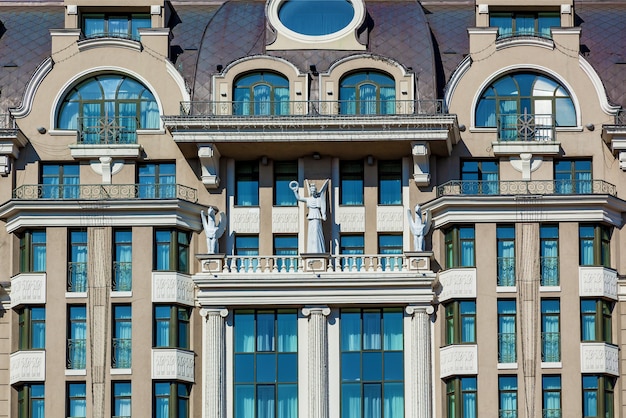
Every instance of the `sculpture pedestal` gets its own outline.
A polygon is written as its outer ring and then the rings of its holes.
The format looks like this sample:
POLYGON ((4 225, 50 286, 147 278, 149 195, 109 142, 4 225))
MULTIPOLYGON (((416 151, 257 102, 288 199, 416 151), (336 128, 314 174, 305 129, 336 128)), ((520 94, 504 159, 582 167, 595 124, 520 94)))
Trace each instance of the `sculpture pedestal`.
POLYGON ((303 268, 305 272, 325 272, 328 268, 330 257, 330 253, 302 253, 300 255, 303 261, 303 268))
POLYGON ((408 267, 409 271, 431 271, 430 263, 434 255, 433 251, 418 251, 420 252, 412 251, 408 251, 404 253, 408 261, 408 267))
POLYGON ((225 260, 225 254, 196 254, 196 258, 201 261, 201 273, 209 273, 213 274, 217 273, 221 273, 223 269, 225 260))

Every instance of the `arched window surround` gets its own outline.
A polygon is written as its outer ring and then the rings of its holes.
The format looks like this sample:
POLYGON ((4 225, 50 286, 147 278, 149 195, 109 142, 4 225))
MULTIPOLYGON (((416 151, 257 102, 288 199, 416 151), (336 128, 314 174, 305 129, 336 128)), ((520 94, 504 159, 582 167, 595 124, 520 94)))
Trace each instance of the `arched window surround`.
POLYGON ((365 68, 367 69, 359 69, 344 74, 339 80, 339 99, 340 103, 339 108, 341 114, 396 114, 396 81, 391 74, 375 69, 374 70, 365 68), (353 84, 354 90, 351 85, 346 85, 346 79, 358 77, 362 78, 353 84), (344 89, 353 93, 350 98, 346 97, 342 93, 344 89), (387 81, 390 83, 386 85, 380 81, 387 81), (377 82, 376 78, 380 78, 377 82), (370 89, 373 85, 374 89, 370 89))
POLYGON ((283 75, 271 70, 259 70, 244 73, 237 76, 233 82, 233 113, 241 115, 287 115, 292 113, 290 98, 289 79, 283 75))
POLYGON ((483 82, 475 91, 471 104, 471 124, 470 131, 475 132, 494 132, 498 129, 495 127, 478 127, 475 125, 476 121, 476 110, 479 102, 483 94, 488 87, 502 77, 511 74, 523 72, 533 72, 550 78, 561 85, 569 94, 574 106, 576 121, 576 126, 564 127, 556 127, 557 131, 578 131, 582 130, 582 124, 580 103, 571 84, 566 81, 560 74, 546 67, 535 65, 516 66, 515 65, 502 68, 485 78, 483 82))

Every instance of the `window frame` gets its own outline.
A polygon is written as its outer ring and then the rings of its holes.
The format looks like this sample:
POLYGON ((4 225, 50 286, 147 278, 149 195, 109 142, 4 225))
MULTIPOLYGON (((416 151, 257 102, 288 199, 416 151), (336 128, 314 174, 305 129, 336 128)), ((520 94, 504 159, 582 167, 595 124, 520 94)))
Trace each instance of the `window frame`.
POLYGON ((465 376, 461 377, 454 377, 446 380, 446 414, 447 418, 462 418, 469 417, 474 418, 478 417, 478 403, 477 399, 478 395, 477 380, 477 376, 465 376), (467 396, 474 394, 474 405, 475 407, 473 411, 465 411, 466 399, 467 396))
POLYGON ((561 375, 542 375, 542 413, 544 417, 549 418, 560 418, 562 409, 562 386, 561 375), (553 394, 557 394, 558 396, 559 405, 558 409, 550 408, 546 408, 548 405, 550 399, 553 394), (549 380, 555 380, 553 381, 559 385, 549 384, 549 380), (553 413, 548 411, 556 411, 553 413), (549 386, 556 386, 554 387, 547 387, 549 386))
POLYGON ((560 321, 561 313, 561 309, 560 299, 556 298, 542 298, 540 301, 541 323, 541 339, 542 343, 541 358, 543 362, 557 363, 561 361, 561 326, 560 321), (549 318, 556 318, 556 325, 557 331, 546 331, 549 318), (557 310, 555 311, 549 309, 549 304, 555 304, 557 310), (549 352, 552 353, 556 350, 556 353, 550 355, 549 352), (556 348, 554 348, 554 344, 556 344, 556 348))
POLYGON ((461 193, 473 195, 496 195, 500 193, 500 177, 499 173, 500 165, 498 160, 494 159, 462 159, 460 165, 461 185, 461 193), (495 175, 495 179, 488 180, 489 177, 495 175))
POLYGON ((140 41, 139 29, 151 28, 151 19, 149 13, 127 13, 114 12, 110 13, 83 13, 81 16, 81 30, 83 37, 87 39, 102 38, 119 38, 140 41), (103 32, 99 33, 86 33, 86 21, 90 18, 96 21, 103 21, 103 32), (108 29, 109 23, 112 19, 116 19, 121 22, 125 19, 127 24, 125 33, 108 29), (139 26, 133 24, 133 23, 148 20, 148 26, 139 25, 139 26))
MULTIPOLYGON (((495 11, 489 13, 489 27, 498 27, 498 33, 497 40, 501 39, 522 36, 531 36, 552 39, 551 32, 551 28, 560 27, 560 15, 558 11, 550 12, 507 12, 495 11), (527 31, 517 31, 518 22, 518 18, 533 19, 533 30, 532 34, 527 31), (497 22, 492 21, 493 18, 498 18, 511 19, 510 33, 503 34, 500 29, 504 27, 500 25, 493 25, 497 22), (559 23, 558 26, 550 26, 542 25, 541 22, 542 18, 548 19, 551 18, 555 18, 559 19, 559 23)), ((506 29, 510 28, 507 24, 506 29)))
POLYGON ((189 418, 191 387, 189 384, 175 381, 158 381, 156 380, 152 382, 152 406, 154 413, 154 418, 189 418), (168 409, 168 414, 165 416, 158 414, 157 399, 167 399, 168 409), (157 387, 164 387, 168 386, 167 391, 163 391, 158 396, 157 391, 157 387), (181 411, 181 406, 184 406, 186 411, 181 411))
POLYGON ((153 309, 153 348, 173 348, 185 350, 191 350, 191 320, 193 308, 176 304, 154 304, 153 309), (166 329, 158 325, 167 323, 167 345, 160 342, 163 338, 159 333, 161 329, 166 329), (167 311, 167 315, 163 314, 167 311))
POLYGON ((470 345, 477 344, 477 305, 475 299, 458 299, 449 301, 443 303, 445 323, 444 332, 444 345, 461 345, 466 344, 470 345), (471 326, 471 335, 465 335, 465 324, 471 326))
POLYGON ((476 259, 475 251, 476 247, 475 236, 475 229, 474 225, 456 225, 444 230, 444 244, 446 265, 446 269, 470 267, 468 268, 474 268, 476 265, 475 259, 476 259), (471 243, 472 254, 471 256, 472 260, 465 260, 463 253, 464 243, 471 243), (463 237, 463 232, 471 233, 471 236, 463 237), (467 261, 472 261, 468 265, 467 261))
POLYGON ((581 322, 581 342, 604 342, 612 345, 613 328, 612 327, 613 323, 612 318, 613 310, 615 307, 615 303, 601 298, 582 298, 580 302, 581 322), (585 317, 593 318, 594 328, 594 334, 592 339, 585 330, 585 317), (593 306, 593 310, 590 310, 591 306, 593 306))
POLYGON ((233 115, 257 116, 288 115, 292 112, 290 108, 291 103, 290 80, 285 75, 275 71, 264 69, 245 73, 237 77, 233 80, 233 115), (240 84, 246 79, 257 79, 245 84, 240 84), (264 91, 258 91, 257 88, 263 88, 264 91), (269 100, 264 99, 269 96, 269 100), (279 89, 283 89, 282 93, 279 89))
POLYGON ((119 407, 126 404, 127 401, 128 408, 132 411, 132 382, 129 380, 124 380, 120 381, 111 381, 111 406, 112 416, 115 418, 126 418, 131 416, 129 415, 122 415, 122 411, 119 407), (129 389, 124 389, 127 387, 129 389))
POLYGON ((615 377, 604 375, 593 375, 582 374, 582 414, 584 418, 589 418, 593 417, 600 418, 614 418, 615 414, 615 377), (590 415, 586 414, 587 410, 586 394, 591 394, 591 398, 595 401, 596 411, 595 415, 590 415), (593 385, 595 379, 595 385, 593 385))
POLYGON ((403 168, 401 159, 397 160, 379 160, 377 165, 378 173, 378 205, 402 205, 403 201, 402 197, 402 172, 403 168), (394 195, 389 200, 385 200, 385 194, 394 195), (382 193, 389 188, 393 188, 392 192, 382 193))
POLYGON ((243 272, 254 271, 259 267, 259 236, 255 234, 236 234, 234 242, 234 255, 237 256, 235 263, 236 269, 243 272))
POLYGON ((45 306, 39 306, 29 305, 17 310, 18 320, 18 350, 44 350, 46 347, 46 310, 45 306), (43 336, 39 342, 36 342, 40 339, 36 337, 39 326, 43 326, 43 336))
POLYGON ((130 369, 132 364, 132 308, 131 304, 112 304, 112 330, 111 353, 111 368, 130 369), (130 338, 121 336, 126 330, 127 326, 130 330, 130 338))
POLYGON ((518 394, 518 382, 517 375, 498 375, 498 392, 499 418, 517 418, 518 408, 517 402, 518 394), (512 397, 516 409, 504 409, 504 400, 506 399, 507 395, 512 397), (509 387, 505 387, 507 380, 515 384, 509 384, 509 387))
POLYGON ((388 115, 396 113, 396 79, 390 74, 381 70, 371 69, 367 69, 351 72, 344 75, 339 81, 339 113, 351 115, 388 115), (373 100, 367 97, 367 93, 362 89, 367 86, 374 89, 373 100), (383 95, 382 89, 386 89, 389 96, 385 98, 380 97, 383 95), (374 108, 371 107, 373 101, 374 103, 374 108), (363 98, 364 92, 366 96, 363 98))
POLYGON ((41 193, 43 199, 80 199, 80 164, 76 163, 43 163, 40 165, 41 193))
POLYGON ((290 207, 297 206, 298 203, 293 192, 289 187, 289 182, 298 180, 298 164, 297 160, 289 160, 285 161, 273 161, 273 179, 274 183, 273 194, 273 205, 279 207, 290 207))
POLYGON ((579 260, 580 266, 601 266, 611 268, 611 252, 610 243, 612 235, 612 228, 605 225, 597 224, 587 224, 581 223, 579 226, 579 260), (584 260, 585 255, 583 249, 583 241, 591 241, 593 246, 593 259, 591 263, 584 260), (594 234, 587 234, 583 235, 583 229, 588 230, 592 228, 594 234))
POLYGON ((86 358, 87 348, 86 344, 88 331, 87 326, 88 312, 85 304, 83 304, 67 305, 67 326, 66 337, 67 341, 66 364, 66 369, 71 370, 82 370, 86 369, 86 358), (81 331, 81 327, 84 334, 84 338, 75 338, 77 332, 81 331), (81 311, 85 313, 81 316, 77 316, 81 311))
POLYGON ((17 396, 17 408, 18 414, 17 418, 45 418, 45 387, 44 383, 26 383, 17 387, 16 386, 17 396), (36 412, 36 403, 42 405, 42 413, 40 414, 36 412))
POLYGON ((516 299, 497 299, 497 306, 498 328, 498 363, 517 363, 517 303, 516 299), (506 324, 506 320, 512 318, 513 324, 513 333, 504 333, 503 330, 506 324))
POLYGON ((89 249, 88 243, 89 237, 88 231, 84 227, 79 229, 68 229, 68 254, 69 258, 68 265, 67 292, 79 293, 83 293, 87 292, 89 286, 88 275, 89 249), (84 261, 80 260, 84 257, 84 261))
POLYGON ((66 412, 68 417, 77 418, 86 418, 87 403, 87 399, 86 382, 70 381, 66 383, 66 412), (75 415, 72 413, 73 409, 73 403, 84 401, 85 415, 83 416, 75 415), (72 387, 77 387, 78 388, 82 386, 83 391, 78 395, 72 395, 72 387))
POLYGON ((276 257, 276 268, 280 271, 286 270, 287 271, 298 271, 298 235, 290 234, 274 234, 273 239, 273 253, 276 257))
POLYGON ((497 264, 497 286, 512 287, 516 286, 516 258, 517 254, 516 243, 516 232, 515 224, 498 224, 496 227, 497 264), (510 249, 509 244, 512 244, 513 256, 503 256, 510 249))
POLYGON ((363 264, 363 258, 365 247, 365 238, 364 234, 355 234, 352 233, 348 234, 341 234, 339 238, 339 252, 341 263, 341 269, 360 269, 363 264))
POLYGON ((177 198, 176 167, 176 162, 154 162, 137 164, 136 169, 137 192, 140 199, 173 199, 177 198))
POLYGON ((189 232, 173 228, 155 228, 153 236, 153 255, 154 253, 153 268, 154 271, 169 271, 187 274, 189 273, 190 240, 190 236, 189 232), (165 254, 165 247, 167 247, 168 260, 162 259, 161 254, 165 254))
POLYGON ((132 228, 117 228, 113 230, 113 263, 112 286, 112 291, 132 291, 132 228), (121 259, 125 259, 130 257, 130 261, 121 261, 121 259))
POLYGON ((556 194, 591 194, 593 191, 593 167, 591 158, 579 158, 577 159, 561 159, 555 160, 553 164, 554 178, 554 190, 556 194))
POLYGON ((250 160, 248 161, 235 161, 235 207, 259 207, 259 160, 250 160), (247 189, 244 194, 243 186, 247 184, 247 189))
POLYGON ((340 188, 340 206, 364 206, 364 174, 365 170, 363 160, 342 160, 339 164, 340 188))
POLYGON ((540 224, 540 286, 559 286, 560 284, 559 232, 559 228, 558 224, 540 224), (556 257, 543 255, 547 252, 548 245, 555 245, 556 257))
POLYGON ((20 250, 19 271, 21 273, 42 273, 46 271, 47 257, 46 247, 47 243, 47 235, 45 229, 35 229, 31 230, 26 230, 19 235, 19 246, 20 250), (42 251, 43 259, 40 266, 40 262, 36 259, 40 256, 39 251, 42 251))

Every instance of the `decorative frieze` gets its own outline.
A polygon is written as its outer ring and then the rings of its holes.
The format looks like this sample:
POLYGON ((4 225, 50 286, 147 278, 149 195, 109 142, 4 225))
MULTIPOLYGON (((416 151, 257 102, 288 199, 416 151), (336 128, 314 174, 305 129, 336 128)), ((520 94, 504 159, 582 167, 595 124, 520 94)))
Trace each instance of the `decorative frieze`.
POLYGON ((404 223, 405 215, 403 206, 400 205, 396 206, 377 206, 377 231, 394 232, 402 232, 404 229, 404 223))
POLYGON ((39 381, 45 381, 45 351, 41 350, 42 351, 27 350, 29 351, 19 351, 10 355, 10 384, 14 384, 22 382, 39 381))
POLYGON ((298 206, 292 207, 273 207, 272 212, 272 233, 298 233, 299 229, 298 218, 298 206))
POLYGON ((194 382, 194 353, 177 349, 152 349, 152 379, 172 379, 190 382, 194 382))
POLYGON ((230 221, 230 226, 231 230, 240 233, 259 234, 260 216, 259 208, 255 208, 233 207, 229 215, 230 221))
POLYGON ((337 207, 335 214, 335 221, 339 226, 341 233, 358 232, 365 232, 365 211, 363 206, 355 206, 353 207, 337 207))
POLYGON ((597 343, 581 343, 581 373, 604 373, 616 376, 619 376, 619 351, 618 347, 605 343, 597 343))
POLYGON ((443 378, 454 375, 476 375, 478 372, 477 345, 467 345, 451 345, 440 348, 440 377, 443 378))
POLYGON ((190 276, 175 272, 152 272, 152 302, 157 303, 178 303, 194 307, 195 285, 190 276))
POLYGON ((15 276, 11 279, 11 290, 10 294, 11 302, 11 309, 25 304, 46 304, 46 273, 23 273, 15 276))
POLYGON ((605 267, 597 266, 581 266, 579 269, 579 291, 581 297, 606 297, 617 301, 617 271, 605 267))
POLYGON ((476 268, 458 268, 456 269, 451 269, 440 272, 438 280, 441 286, 441 291, 438 297, 439 301, 442 302, 456 298, 475 298, 477 291, 476 287, 477 277, 476 268))

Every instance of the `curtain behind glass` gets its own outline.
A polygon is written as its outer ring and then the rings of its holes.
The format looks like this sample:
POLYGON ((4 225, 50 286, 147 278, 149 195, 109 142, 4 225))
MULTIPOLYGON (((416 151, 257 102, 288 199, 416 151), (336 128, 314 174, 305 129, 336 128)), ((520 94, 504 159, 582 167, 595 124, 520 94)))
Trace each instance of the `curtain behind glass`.
POLYGON ((74 383, 69 385, 69 394, 70 398, 69 407, 69 414, 71 418, 80 417, 86 417, 86 388, 85 384, 74 383))
POLYGON ((499 311, 498 324, 501 339, 500 344, 500 362, 504 363, 515 362, 516 358, 516 315, 515 302, 506 302, 499 302, 498 307, 499 311))
POLYGON ((360 313, 356 312, 342 312, 341 317, 341 351, 359 351, 361 348, 361 320, 360 313))
POLYGON ((382 114, 396 114, 395 91, 395 87, 380 87, 380 101, 381 99, 380 112, 382 114))
POLYGON ((278 333, 277 350, 279 352, 297 352, 297 315, 292 313, 278 313, 276 324, 278 333))
POLYGON ((279 385, 278 390, 278 400, 277 409, 278 411, 277 418, 297 418, 298 414, 297 391, 297 385, 279 385))
POLYGON ((376 86, 371 84, 362 84, 359 88, 359 99, 360 114, 372 115, 377 114, 377 107, 376 86))
POLYGON ((31 309, 31 317, 32 337, 31 348, 36 349, 45 349, 45 308, 38 307, 31 309))
POLYGON ((503 416, 506 418, 512 418, 515 416, 511 414, 517 411, 517 381, 516 377, 500 377, 500 409, 505 411, 509 414, 503 416))
POLYGON ((477 407, 476 392, 466 392, 469 391, 476 391, 476 378, 462 378, 462 387, 463 395, 462 393, 463 408, 464 418, 477 418, 477 407))
POLYGON ((404 385, 401 383, 384 383, 384 418, 404 418, 404 385))
POLYGON ((274 87, 274 108, 273 112, 277 115, 286 115, 290 114, 289 89, 288 87, 274 87))

